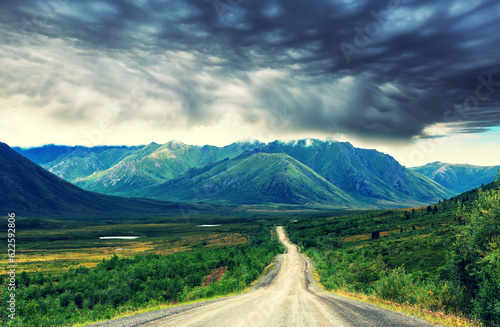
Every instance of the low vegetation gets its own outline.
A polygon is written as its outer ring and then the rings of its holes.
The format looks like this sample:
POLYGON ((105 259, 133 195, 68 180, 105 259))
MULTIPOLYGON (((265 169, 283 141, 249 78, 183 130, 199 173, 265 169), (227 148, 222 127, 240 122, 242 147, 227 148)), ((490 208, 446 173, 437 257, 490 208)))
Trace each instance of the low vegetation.
MULTIPOLYGON (((199 241, 194 230, 191 235, 196 241, 188 250, 167 255, 155 253, 139 254, 132 257, 119 257, 115 255, 107 259, 102 259, 93 269, 82 266, 71 268, 58 275, 22 272, 17 280, 18 286, 16 293, 17 318, 14 322, 7 318, 7 313, 4 309, 0 317, 0 325, 13 326, 66 326, 85 321, 89 322, 112 318, 126 312, 133 312, 161 304, 175 303, 219 296, 241 291, 257 279, 277 254, 282 253, 283 249, 277 238, 272 238, 268 227, 242 224, 239 230, 244 231, 244 244, 224 244, 210 245, 210 241, 199 241)), ((2 287, 1 302, 5 304, 9 296, 6 287, 7 280, 3 275, 0 280, 2 287)))
POLYGON ((500 253, 500 192, 498 183, 487 185, 486 191, 474 190, 450 199, 445 199, 435 206, 408 209, 373 212, 355 215, 301 221, 289 224, 287 231, 292 241, 298 244, 315 263, 321 282, 327 289, 355 293, 361 293, 386 300, 420 307, 425 310, 440 311, 462 315, 481 321, 485 326, 500 326, 500 253))
MULTIPOLYGON (((75 268, 79 266, 94 267, 104 258, 108 258, 114 254, 123 257, 132 257, 138 254, 168 254, 203 247, 212 247, 236 245, 248 242, 247 235, 256 224, 242 218, 234 219, 214 220, 218 226, 208 227, 197 227, 201 222, 194 220, 185 221, 169 217, 141 220, 122 220, 118 223, 109 220, 68 221, 41 219, 19 219, 17 229, 16 260, 24 272, 32 274, 40 272, 46 274, 59 275, 71 268, 75 268), (140 236, 132 240, 100 240, 100 236, 123 236, 125 235, 140 236)), ((8 257, 0 258, 0 264, 7 264, 8 257)), ((6 233, 0 233, 0 239, 7 236, 6 233)))

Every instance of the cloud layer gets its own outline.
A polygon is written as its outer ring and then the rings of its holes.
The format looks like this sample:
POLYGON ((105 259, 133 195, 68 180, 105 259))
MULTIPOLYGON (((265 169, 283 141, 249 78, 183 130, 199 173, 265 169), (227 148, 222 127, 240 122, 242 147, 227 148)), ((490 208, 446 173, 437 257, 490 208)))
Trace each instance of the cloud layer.
POLYGON ((326 0, 305 1, 285 0, 263 1, 252 0, 132 1, 75 1, 63 0, 27 1, 3 1, 0 16, 0 112, 17 110, 27 117, 42 117, 47 121, 78 126, 92 126, 103 120, 114 126, 134 122, 145 123, 151 129, 200 129, 229 120, 242 126, 254 126, 256 131, 269 130, 277 137, 297 133, 345 134, 363 138, 407 140, 417 137, 437 137, 444 133, 432 127, 444 126, 447 132, 476 133, 500 124, 500 45, 500 3, 495 0, 412 0, 370 1, 326 0))

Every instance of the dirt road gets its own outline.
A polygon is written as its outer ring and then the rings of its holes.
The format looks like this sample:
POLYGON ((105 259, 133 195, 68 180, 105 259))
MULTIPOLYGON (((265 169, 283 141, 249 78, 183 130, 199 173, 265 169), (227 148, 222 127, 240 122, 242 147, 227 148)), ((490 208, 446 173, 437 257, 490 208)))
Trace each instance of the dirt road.
POLYGON ((94 326, 164 326, 187 327, 195 326, 218 327, 259 327, 282 326, 286 327, 327 326, 431 326, 428 323, 399 313, 356 301, 351 300, 322 291, 314 285, 309 271, 310 263, 298 252, 298 248, 289 241, 283 229, 278 226, 277 231, 279 239, 286 246, 286 253, 278 257, 279 267, 276 275, 263 286, 258 287, 250 292, 241 295, 194 305, 182 306, 172 309, 166 309, 101 323, 94 326))

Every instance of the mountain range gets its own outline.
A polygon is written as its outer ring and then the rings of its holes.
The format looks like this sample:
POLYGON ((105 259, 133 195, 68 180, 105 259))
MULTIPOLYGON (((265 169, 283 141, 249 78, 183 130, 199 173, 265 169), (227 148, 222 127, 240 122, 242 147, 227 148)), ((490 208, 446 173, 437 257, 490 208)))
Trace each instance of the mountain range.
POLYGON ((372 149, 359 149, 346 142, 338 142, 331 139, 324 141, 313 139, 306 139, 286 142, 275 141, 261 147, 259 151, 271 153, 285 153, 305 164, 334 185, 351 195, 362 203, 373 204, 385 204, 389 205, 427 203, 436 201, 440 198, 452 196, 452 192, 422 175, 405 168, 392 157, 388 155, 372 149))
POLYGON ((416 171, 405 168, 390 156, 373 150, 355 148, 350 143, 327 140, 307 139, 287 142, 277 141, 265 144, 257 141, 237 142, 224 147, 187 145, 181 142, 173 141, 160 145, 155 143, 134 147, 114 146, 92 148, 57 146, 52 145, 29 149, 14 149, 56 175, 86 190, 112 195, 184 202, 201 202, 231 204, 280 203, 295 204, 319 204, 342 208, 383 207, 418 205, 436 202, 440 199, 453 196, 454 192, 416 171))
POLYGON ((13 148, 18 152, 58 176, 87 190, 108 194, 128 196, 133 190, 153 185, 169 180, 190 168, 199 167, 228 158, 232 158, 247 150, 253 150, 260 143, 244 142, 234 143, 226 147, 204 146, 191 146, 175 141, 171 141, 162 145, 154 143, 139 147, 107 146, 87 148, 78 146, 74 147, 48 145, 37 148, 13 148))
POLYGON ((456 193, 462 193, 487 184, 495 180, 499 173, 500 166, 479 166, 464 164, 453 164, 438 162, 434 162, 423 166, 411 168, 411 169, 428 177, 447 188, 456 193))
MULTIPOLYGON (((5 144, 0 142, 0 208, 1 216, 13 211, 16 215, 43 216, 88 216, 156 214, 162 214, 173 211, 179 211, 179 204, 143 199, 137 199, 123 198, 86 191, 60 178, 16 152, 5 144)), ((186 210, 185 206, 181 209, 186 210)))

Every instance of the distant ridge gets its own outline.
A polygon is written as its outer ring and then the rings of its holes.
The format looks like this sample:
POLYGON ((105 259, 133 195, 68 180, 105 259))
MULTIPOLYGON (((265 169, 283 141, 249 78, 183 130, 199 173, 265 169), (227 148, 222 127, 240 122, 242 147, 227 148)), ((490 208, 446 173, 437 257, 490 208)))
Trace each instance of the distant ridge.
POLYGON ((147 200, 119 198, 86 191, 56 176, 14 151, 7 145, 0 142, 0 211, 2 215, 13 212, 18 215, 33 216, 81 216, 90 215, 95 216, 164 213, 179 208, 176 204, 147 200))
POLYGON ((261 152, 276 153, 285 153, 309 167, 327 180, 363 203, 370 204, 386 204, 391 205, 404 204, 431 203, 437 201, 441 198, 455 195, 450 190, 422 175, 414 172, 404 167, 393 158, 376 150, 356 148, 347 142, 339 142, 330 138, 325 141, 314 139, 308 139, 284 142, 277 140, 259 148, 261 152))
POLYGON ((439 162, 437 161, 423 166, 410 168, 430 178, 440 184, 457 193, 462 193, 487 184, 495 180, 500 166, 479 166, 464 164, 454 164, 439 162))

